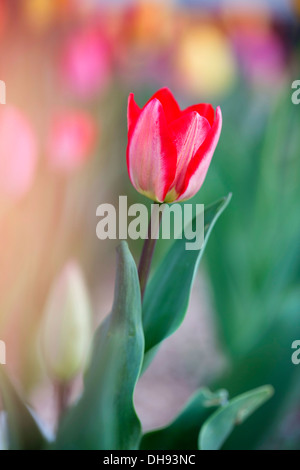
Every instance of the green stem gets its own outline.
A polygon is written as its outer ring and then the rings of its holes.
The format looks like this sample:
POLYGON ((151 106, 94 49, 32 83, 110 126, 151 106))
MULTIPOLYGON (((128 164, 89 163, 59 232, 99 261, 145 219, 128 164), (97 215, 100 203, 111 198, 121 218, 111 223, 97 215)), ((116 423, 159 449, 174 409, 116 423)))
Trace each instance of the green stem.
MULTIPOLYGON (((146 287, 150 272, 151 265, 155 248, 158 239, 152 236, 158 235, 161 222, 162 218, 162 211, 160 209, 159 214, 158 224, 156 222, 156 227, 152 227, 153 219, 152 215, 151 215, 148 228, 148 238, 145 240, 139 264, 138 272, 139 276, 141 293, 141 298, 143 302, 143 300, 146 287)), ((155 203, 159 206, 161 204, 155 203)), ((155 221, 157 222, 157 217, 155 221)))
POLYGON ((71 392, 72 384, 70 383, 67 384, 59 381, 58 380, 55 384, 56 397, 57 409, 57 426, 59 422, 69 404, 70 392, 71 392))

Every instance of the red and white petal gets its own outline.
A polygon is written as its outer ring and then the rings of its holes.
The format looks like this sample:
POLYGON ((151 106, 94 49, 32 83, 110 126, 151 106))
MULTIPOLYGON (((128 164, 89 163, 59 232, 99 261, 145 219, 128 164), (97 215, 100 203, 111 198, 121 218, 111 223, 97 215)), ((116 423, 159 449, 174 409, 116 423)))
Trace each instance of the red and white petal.
POLYGON ((211 126, 213 125, 215 116, 215 112, 214 109, 211 104, 201 103, 203 104, 199 104, 193 105, 189 107, 182 111, 183 114, 186 114, 195 111, 199 114, 207 119, 211 126))
POLYGON ((176 193, 180 194, 185 181, 185 178, 187 170, 191 161, 206 138, 211 128, 211 127, 207 120, 196 112, 193 112, 183 115, 178 119, 172 123, 171 122, 170 128, 174 137, 177 153, 177 160, 175 180, 172 186, 175 187, 176 193))
POLYGON ((162 105, 165 113, 166 121, 169 123, 179 118, 181 114, 181 111, 178 104, 173 95, 169 89, 165 87, 157 91, 148 102, 146 105, 154 99, 158 99, 162 105))
POLYGON ((216 111, 216 119, 206 139, 190 163, 186 173, 185 182, 181 192, 177 200, 178 201, 186 200, 192 197, 198 192, 204 181, 213 155, 219 140, 222 126, 222 114, 219 106, 216 111))
POLYGON ((134 187, 140 192, 154 200, 162 203, 170 186, 174 179, 176 170, 176 149, 169 133, 162 104, 158 99, 152 99, 145 107, 142 111, 133 129, 128 138, 127 156, 128 170, 130 179, 134 187))
POLYGON ((128 130, 132 128, 135 124, 139 116, 140 116, 141 110, 137 104, 135 102, 133 93, 130 93, 128 99, 127 116, 128 130))

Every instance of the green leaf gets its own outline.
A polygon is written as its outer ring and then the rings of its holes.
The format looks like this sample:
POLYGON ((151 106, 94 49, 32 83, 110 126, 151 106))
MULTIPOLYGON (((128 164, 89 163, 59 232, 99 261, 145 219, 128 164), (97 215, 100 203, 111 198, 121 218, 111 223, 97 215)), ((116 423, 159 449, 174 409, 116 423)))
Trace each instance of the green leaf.
POLYGON ((243 425, 232 433, 223 448, 230 450, 253 450, 259 448, 265 448, 266 444, 272 433, 279 429, 282 422, 282 415, 288 405, 291 394, 299 379, 299 370, 292 362, 291 358, 293 350, 291 348, 292 343, 295 339, 300 337, 299 310, 299 301, 295 300, 295 305, 291 305, 291 311, 285 310, 284 315, 259 341, 246 357, 233 366, 227 374, 220 378, 214 386, 225 386, 233 396, 238 395, 244 391, 258 387, 262 383, 270 383, 276 392, 272 400, 268 403, 257 413, 250 418, 245 426, 243 425))
POLYGON ((270 386, 265 386, 248 392, 233 399, 226 405, 218 410, 206 421, 201 430, 199 437, 199 450, 219 450, 222 446, 236 425, 242 424, 243 422, 273 395, 273 388, 270 386))
POLYGON ((137 449, 141 436, 141 426, 133 406, 133 394, 143 360, 144 340, 141 317, 141 300, 138 276, 135 263, 126 243, 122 242, 118 250, 118 257, 115 296, 112 312, 96 332, 91 364, 85 378, 83 395, 76 406, 68 412, 59 429, 56 441, 54 445, 54 449, 112 450, 137 449))
POLYGON ((43 448, 46 443, 46 439, 43 435, 35 419, 15 388, 4 369, 5 366, 0 366, 0 386, 2 398, 4 403, 4 407, 7 413, 8 431, 8 441, 10 450, 39 450, 43 448))
POLYGON ((204 219, 204 246, 199 250, 186 250, 185 244, 186 240, 184 236, 180 239, 176 240, 157 269, 146 290, 143 306, 143 320, 145 336, 145 352, 150 353, 149 357, 153 355, 153 349, 167 337, 173 333, 179 327, 183 320, 188 306, 190 294, 195 275, 211 231, 217 219, 227 206, 231 198, 231 193, 228 196, 205 208, 204 219))
POLYGON ((197 450, 198 446, 198 437, 201 426, 214 410, 217 407, 227 402, 227 393, 224 389, 214 393, 205 388, 197 391, 172 423, 165 427, 148 433, 144 435, 141 444, 140 449, 147 450, 197 450))

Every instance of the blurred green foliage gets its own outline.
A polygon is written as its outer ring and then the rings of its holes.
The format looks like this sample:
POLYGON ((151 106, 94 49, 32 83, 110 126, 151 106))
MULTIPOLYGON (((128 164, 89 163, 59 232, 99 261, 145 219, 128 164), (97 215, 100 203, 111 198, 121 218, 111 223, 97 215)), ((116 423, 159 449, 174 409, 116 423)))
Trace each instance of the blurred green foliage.
MULTIPOLYGON (((224 125, 221 139, 203 189, 195 199, 209 201, 212 195, 221 194, 229 190, 233 193, 232 203, 212 235, 205 258, 207 271, 211 285, 218 332, 230 363, 228 372, 218 383, 227 388, 230 393, 238 394, 264 383, 270 383, 275 389, 275 396, 259 413, 249 420, 242 433, 240 428, 228 441, 227 448, 255 448, 263 444, 280 417, 296 382, 300 379, 299 371, 291 361, 291 343, 300 337, 300 222, 299 211, 300 189, 300 109, 291 103, 290 83, 285 83, 283 92, 278 96, 254 94, 242 86, 234 98, 223 105, 224 125)), ((298 403, 294 403, 295 412, 298 403)), ((293 436, 286 436, 287 441, 293 436)))

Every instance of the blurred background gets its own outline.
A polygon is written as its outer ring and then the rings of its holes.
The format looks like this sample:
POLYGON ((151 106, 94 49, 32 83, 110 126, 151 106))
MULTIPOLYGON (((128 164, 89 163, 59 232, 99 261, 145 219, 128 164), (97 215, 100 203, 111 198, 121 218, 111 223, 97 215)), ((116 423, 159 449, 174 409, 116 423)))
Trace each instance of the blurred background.
MULTIPOLYGON (((199 101, 222 106, 224 124, 221 138, 204 185, 193 201, 208 204, 232 191, 232 202, 214 229, 195 284, 187 317, 181 329, 166 342, 138 385, 135 402, 145 430, 162 425, 173 417, 198 386, 225 387, 234 395, 267 383, 275 387, 275 397, 229 439, 228 448, 259 448, 300 449, 300 368, 291 363, 291 343, 300 338, 300 224, 299 211, 300 189, 300 108, 291 103, 292 82, 300 77, 300 1, 201 0, 0 0, 0 79, 6 83, 7 104, 0 106, 0 337, 7 344, 7 366, 32 405, 49 428, 55 424, 55 401, 52 383, 41 363, 37 338, 48 294, 53 281, 70 260, 75 260, 81 268, 89 290, 96 326, 111 308, 114 286, 116 242, 99 241, 96 236, 96 207, 103 202, 117 204, 119 195, 128 195, 130 202, 148 202, 130 186, 126 166, 127 123, 126 114, 128 93, 133 92, 141 107, 158 88, 168 85, 183 108, 199 101)), ((130 248, 138 260, 142 243, 130 241, 130 248)), ((167 247, 161 242, 155 255, 159 257, 167 247)), ((81 386, 74 385, 74 395, 81 386)))

